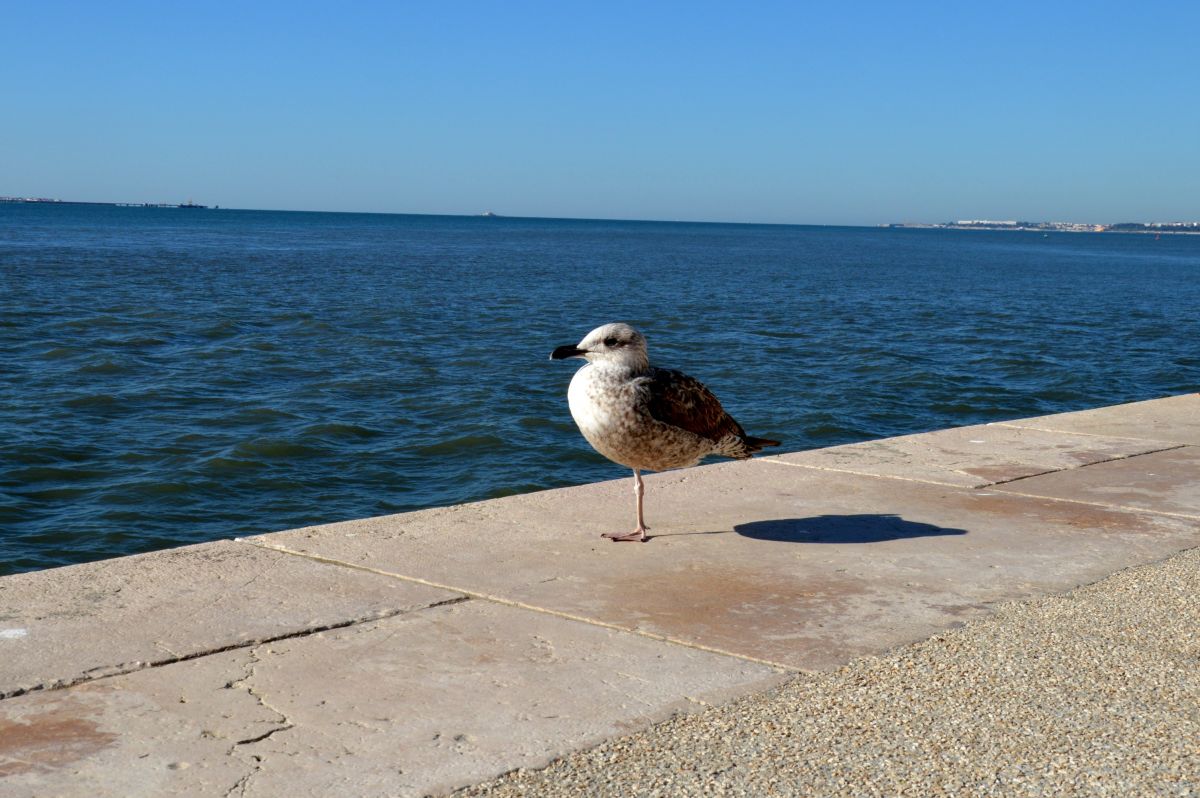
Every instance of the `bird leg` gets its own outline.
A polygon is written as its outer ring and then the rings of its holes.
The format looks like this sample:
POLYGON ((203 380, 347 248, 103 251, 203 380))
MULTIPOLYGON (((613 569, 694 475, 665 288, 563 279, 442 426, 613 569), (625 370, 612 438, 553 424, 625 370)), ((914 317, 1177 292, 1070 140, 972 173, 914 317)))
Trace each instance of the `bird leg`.
POLYGON ((643 504, 644 486, 638 469, 633 469, 635 482, 634 489, 636 504, 637 528, 632 532, 624 534, 616 533, 605 533, 601 535, 616 542, 629 541, 636 541, 643 542, 647 539, 646 534, 647 528, 644 523, 643 514, 643 504))

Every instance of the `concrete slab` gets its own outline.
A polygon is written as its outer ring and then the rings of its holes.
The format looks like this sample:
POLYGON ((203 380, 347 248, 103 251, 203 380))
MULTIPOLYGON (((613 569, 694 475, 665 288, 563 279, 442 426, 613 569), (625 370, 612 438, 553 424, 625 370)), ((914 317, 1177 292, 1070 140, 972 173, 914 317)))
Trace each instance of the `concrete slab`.
POLYGON ((1039 474, 1157 451, 1174 444, 1076 434, 991 424, 937 431, 788 454, 767 458, 797 465, 862 474, 916 480, 963 487, 980 487, 1039 474))
POLYGON ((225 541, 0 578, 0 697, 79 681, 275 637, 383 616, 455 598, 457 594, 225 541))
POLYGON ((1051 500, 859 476, 758 461, 722 464, 650 476, 647 481, 647 520, 654 536, 648 544, 614 544, 598 537, 603 532, 633 526, 631 479, 421 512, 255 537, 256 543, 366 566, 448 587, 798 669, 831 669, 853 658, 919 639, 983 613, 996 602, 1061 591, 1102 578, 1123 567, 1157 560, 1200 542, 1200 522, 1051 500))
POLYGON ((1068 413, 1002 422, 1004 425, 1047 430, 1134 438, 1196 445, 1200 445, 1200 394, 1192 393, 1165 398, 1068 413))
POLYGON ((1195 798, 1200 795, 1200 594, 1200 548, 1162 562, 1125 571, 1069 594, 1005 605, 992 616, 882 656, 860 659, 841 670, 788 684, 774 691, 671 720, 641 733, 621 737, 557 761, 543 771, 517 771, 457 794, 453 798, 626 798, 630 796, 806 796, 825 798, 952 798, 1195 798))
POLYGON ((1076 471, 1067 471, 1040 476, 1001 486, 996 489, 1016 493, 1183 515, 1200 520, 1200 447, 1187 446, 1115 462, 1105 463, 1076 471))
POLYGON ((544 766, 552 757, 728 696, 777 684, 783 677, 771 668, 555 617, 481 601, 468 601, 113 677, 66 690, 33 693, 0 702, 0 792, 7 796, 330 795, 423 795, 467 785, 517 767, 544 766))

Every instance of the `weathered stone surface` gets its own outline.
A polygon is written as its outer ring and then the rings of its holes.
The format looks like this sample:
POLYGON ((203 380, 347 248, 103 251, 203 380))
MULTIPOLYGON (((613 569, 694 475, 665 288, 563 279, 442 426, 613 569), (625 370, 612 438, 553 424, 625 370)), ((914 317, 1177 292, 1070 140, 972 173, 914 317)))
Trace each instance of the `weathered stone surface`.
POLYGON ((965 487, 980 487, 1052 471, 1073 468, 1158 450, 1173 444, 1067 433, 992 424, 951 429, 781 455, 770 459, 798 465, 869 475, 893 477, 965 487))
POLYGON ((763 666, 556 617, 480 601, 468 601, 113 677, 67 690, 35 693, 0 701, 0 792, 7 796, 90 796, 235 795, 246 796, 421 795, 465 785, 516 767, 545 765, 552 757, 729 695, 778 683, 781 674, 763 666))
POLYGON ((1032 495, 1184 515, 1200 519, 1200 447, 1187 446, 1129 459, 1096 465, 1078 472, 1067 471, 1040 476, 997 487, 997 490, 1032 495))
POLYGON ((128 670, 253 641, 389 614, 454 598, 456 594, 226 541, 0 578, 0 696, 128 670))
POLYGON ((237 683, 252 667, 250 649, 240 650, 82 684, 69 689, 36 692, 0 701, 0 793, 9 798, 42 798, 46 796, 125 796, 132 798, 179 795, 225 796, 254 769, 251 747, 238 743, 281 727, 280 716, 237 683))
POLYGON ((633 527, 632 479, 289 532, 0 579, 0 697, 0 758, 0 795, 416 795, 472 783, 641 727, 676 710, 773 684, 780 666, 829 670, 860 654, 877 654, 987 613, 999 601, 1052 594, 1200 544, 1200 500, 1193 396, 921 436, 802 456, 833 458, 817 468, 767 458, 650 476, 645 500, 652 541, 614 545, 598 535, 633 527), (1015 479, 983 490, 969 486, 1015 479), (38 690, 80 680, 74 688, 38 690))
POLYGON ((1083 433, 1107 436, 1116 436, 1196 445, 1200 445, 1200 394, 1192 393, 1165 398, 1067 413, 1003 422, 1005 425, 1046 430, 1083 433))
POLYGON ((1200 541, 1200 522, 1048 500, 844 474, 759 461, 723 464, 655 475, 647 479, 646 510, 652 538, 647 544, 608 542, 599 533, 633 525, 631 479, 412 514, 267 535, 256 542, 425 579, 437 584, 797 668, 827 670, 861 654, 881 652, 985 612, 994 602, 1054 592, 1099 579, 1124 566, 1156 560, 1200 541))

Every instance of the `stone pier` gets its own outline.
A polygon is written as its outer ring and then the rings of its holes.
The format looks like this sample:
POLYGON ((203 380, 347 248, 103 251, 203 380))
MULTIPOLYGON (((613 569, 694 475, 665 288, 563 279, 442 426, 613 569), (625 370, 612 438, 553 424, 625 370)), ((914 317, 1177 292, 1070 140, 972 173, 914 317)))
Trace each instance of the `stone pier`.
MULTIPOLYGON (((600 533, 631 526, 634 506, 629 479, 232 540, 0 578, 0 794, 7 796, 369 796, 442 794, 656 728, 693 712, 699 720, 736 700, 768 700, 964 628, 973 630, 1019 603, 1044 600, 1200 546, 1200 393, 1131 404, 954 429, 651 475, 646 480, 647 543, 609 543, 600 533)), ((1180 709, 1184 732, 1196 730, 1195 704, 1180 709)), ((636 794, 633 784, 614 785, 612 794, 636 794)))

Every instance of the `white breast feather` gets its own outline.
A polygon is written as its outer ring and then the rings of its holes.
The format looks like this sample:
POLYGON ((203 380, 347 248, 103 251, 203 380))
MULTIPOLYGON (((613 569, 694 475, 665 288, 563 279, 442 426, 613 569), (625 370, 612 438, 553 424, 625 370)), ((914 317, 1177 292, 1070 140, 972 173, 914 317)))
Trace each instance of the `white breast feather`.
POLYGON ((594 368, 589 364, 576 372, 569 385, 568 394, 569 407, 573 418, 582 431, 586 433, 597 433, 610 427, 613 422, 610 409, 595 401, 588 395, 594 368))

